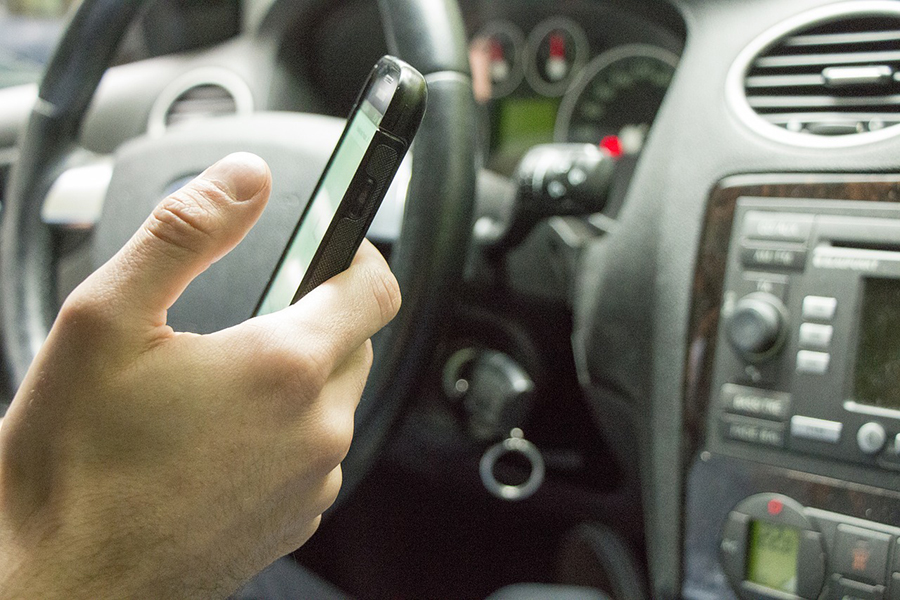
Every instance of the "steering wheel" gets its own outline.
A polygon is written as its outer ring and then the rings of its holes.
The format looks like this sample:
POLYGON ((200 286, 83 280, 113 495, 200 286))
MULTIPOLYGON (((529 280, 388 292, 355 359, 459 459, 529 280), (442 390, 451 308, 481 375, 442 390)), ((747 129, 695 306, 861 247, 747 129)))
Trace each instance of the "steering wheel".
MULTIPOLYGON (((375 339, 376 361, 357 413, 354 443, 343 465, 344 484, 341 498, 348 496, 367 471, 423 371, 444 308, 461 276, 471 223, 475 175, 475 115, 462 18, 456 0, 378 0, 390 51, 420 69, 428 83, 428 109, 411 152, 413 165, 400 238, 390 263, 403 292, 403 307, 396 320, 375 339)), ((176 329, 204 332, 223 328, 248 318, 288 238, 299 213, 331 151, 341 129, 342 121, 319 116, 291 113, 258 113, 170 131, 159 137, 142 137, 125 144, 114 154, 112 177, 92 245, 96 264, 105 260, 130 237, 168 188, 230 152, 240 150, 256 152, 269 162, 274 178, 272 199, 262 219, 237 249, 198 278, 169 312, 169 323, 176 329)), ((40 216, 50 185, 86 151, 78 145, 78 134, 92 97, 127 28, 150 0, 84 0, 71 22, 47 69, 12 172, 3 208, 0 248, 0 301, 3 353, 11 383, 18 387, 48 332, 57 310, 54 285, 55 255, 52 232, 40 216)), ((8 406, 0 401, 0 415, 8 406)))

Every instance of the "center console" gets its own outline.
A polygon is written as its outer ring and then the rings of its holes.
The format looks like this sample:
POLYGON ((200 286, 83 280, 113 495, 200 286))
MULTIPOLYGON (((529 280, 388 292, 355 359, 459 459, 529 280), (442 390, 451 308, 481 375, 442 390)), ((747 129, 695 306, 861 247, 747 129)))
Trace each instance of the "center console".
POLYGON ((900 379, 900 178, 893 176, 744 176, 724 181, 711 197, 696 273, 685 395, 687 423, 699 441, 687 488, 684 597, 688 598, 817 599, 900 599, 900 379))

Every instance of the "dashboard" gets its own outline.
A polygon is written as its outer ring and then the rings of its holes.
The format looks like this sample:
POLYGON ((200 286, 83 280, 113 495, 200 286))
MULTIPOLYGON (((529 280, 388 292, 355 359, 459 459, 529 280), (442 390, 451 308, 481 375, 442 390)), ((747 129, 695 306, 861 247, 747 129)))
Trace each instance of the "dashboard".
POLYGON ((540 143, 583 143, 599 145, 615 156, 638 155, 674 72, 681 47, 676 35, 653 22, 594 3, 568 3, 563 12, 548 6, 541 10, 525 10, 515 3, 491 3, 489 7, 469 7, 469 26, 474 32, 470 45, 476 100, 485 108, 489 125, 485 142, 488 149, 487 167, 508 176, 528 149, 540 143))
MULTIPOLYGON (((541 143, 580 143, 599 144, 617 157, 638 155, 672 77, 683 45, 683 24, 667 6, 650 3, 603 3, 586 0, 558 3, 504 0, 499 2, 469 1, 461 3, 468 36, 475 95, 483 115, 480 135, 486 168, 509 177, 527 150, 541 143)), ((328 97, 330 106, 342 108, 351 102, 347 79, 358 76, 334 65, 336 47, 373 57, 384 49, 380 32, 372 31, 371 23, 377 16, 370 2, 339 3, 323 14, 315 30, 310 32, 316 41, 306 56, 315 85, 328 97), (360 48, 358 40, 370 40, 375 48, 360 48)))
MULTIPOLYGON (((895 387, 900 265, 900 144, 896 135, 900 74, 895 1, 834 0, 645 0, 461 0, 475 99, 480 176, 476 211, 510 203, 522 157, 544 143, 598 147, 616 166, 609 202, 595 214, 545 215, 510 247, 489 247, 476 240, 467 249, 467 266, 415 397, 371 477, 296 558, 355 595, 377 598, 480 598, 514 580, 575 583, 607 589, 618 599, 755 599, 900 598, 900 395, 895 387), (527 498, 504 499, 484 483, 479 462, 499 440, 498 430, 540 451, 544 480, 527 498)), ((375 1, 245 2, 243 29, 223 43, 117 68, 105 83, 84 135, 86 147, 103 154, 144 133, 156 99, 183 99, 182 79, 203 66, 227 70, 239 79, 253 110, 306 112, 344 118, 370 65, 388 50, 375 1)), ((88 219, 62 226, 64 290, 90 267, 88 219)), ((27 98, 20 89, 0 103, 0 139, 10 148, 0 156, 12 163, 15 132, 27 113, 27 98)), ((512 482, 529 480, 527 460, 501 467, 512 482)), ((402 205, 378 243, 388 253, 396 236, 402 205)), ((190 82, 231 86, 232 77, 190 82)))

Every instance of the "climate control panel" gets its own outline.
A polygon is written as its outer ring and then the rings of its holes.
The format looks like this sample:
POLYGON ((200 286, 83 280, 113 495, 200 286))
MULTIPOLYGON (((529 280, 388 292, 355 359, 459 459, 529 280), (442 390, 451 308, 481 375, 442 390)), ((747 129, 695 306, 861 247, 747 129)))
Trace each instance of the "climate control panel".
POLYGON ((720 553, 722 567, 738 597, 750 600, 813 600, 821 598, 841 600, 900 600, 900 528, 885 525, 826 511, 804 507, 789 497, 777 494, 757 494, 739 503, 728 515, 722 529, 720 553))

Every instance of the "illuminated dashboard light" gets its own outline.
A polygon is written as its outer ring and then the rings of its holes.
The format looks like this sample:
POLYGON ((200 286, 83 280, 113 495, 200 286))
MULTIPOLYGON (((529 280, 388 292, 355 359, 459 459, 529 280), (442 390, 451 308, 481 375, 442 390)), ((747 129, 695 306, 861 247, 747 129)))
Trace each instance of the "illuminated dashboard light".
POLYGON ((609 135, 600 140, 599 147, 608 153, 612 158, 620 158, 624 153, 623 147, 618 136, 613 135, 609 135))

